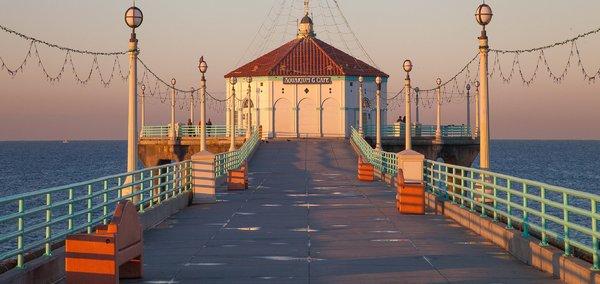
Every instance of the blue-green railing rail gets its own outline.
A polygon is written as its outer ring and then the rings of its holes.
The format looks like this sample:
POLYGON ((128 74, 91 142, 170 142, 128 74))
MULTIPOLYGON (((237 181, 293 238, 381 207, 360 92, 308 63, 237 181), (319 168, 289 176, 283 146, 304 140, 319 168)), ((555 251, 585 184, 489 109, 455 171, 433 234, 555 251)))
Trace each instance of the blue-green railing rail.
MULTIPOLYGON (((472 137, 471 127, 467 125, 443 125, 441 128, 442 137, 472 137)), ((381 131, 382 137, 404 137, 405 131, 405 123, 396 123, 394 124, 386 125, 382 126, 381 131)), ((436 129, 436 125, 412 125, 411 132, 411 137, 435 137, 436 129)), ((376 137, 376 125, 363 125, 363 134, 368 137, 376 137)))
POLYGON ((191 160, 146 169, 133 172, 120 174, 72 184, 8 196, 0 198, 0 207, 2 211, 0 215, 0 260, 16 258, 18 267, 23 267, 25 254, 42 249, 46 255, 51 255, 53 243, 63 241, 67 235, 82 232, 91 232, 95 226, 109 222, 115 206, 119 201, 127 199, 133 200, 140 212, 157 205, 184 192, 191 190, 192 178, 191 160))
POLYGON ((374 149, 369 145, 355 128, 351 126, 351 139, 354 144, 359 150, 363 159, 364 159, 371 164, 382 173, 393 175, 397 174, 397 162, 396 153, 381 151, 374 149))
MULTIPOLYGON (((146 126, 148 125, 142 127, 140 138, 149 138, 162 139, 169 138, 170 129, 170 125, 162 126, 146 126)), ((177 138, 199 137, 201 132, 200 126, 196 125, 179 125, 176 132, 177 138)), ((230 132, 229 127, 222 125, 213 125, 207 126, 206 133, 207 137, 229 137, 230 132)), ((246 131, 244 128, 236 128, 236 135, 241 136, 245 135, 246 131)))
POLYGON ((248 140, 237 150, 218 154, 215 157, 215 177, 218 178, 222 177, 228 174, 229 171, 240 168, 241 166, 249 157, 256 148, 258 144, 260 139, 258 131, 254 131, 248 140))
POLYGON ((574 247, 592 255, 593 261, 592 270, 600 269, 600 253, 598 239, 600 235, 598 228, 600 196, 580 191, 482 170, 426 160, 424 167, 424 178, 427 189, 436 194, 448 197, 452 201, 471 211, 479 210, 483 217, 490 216, 497 222, 501 216, 505 219, 508 228, 513 228, 515 222, 520 224, 523 236, 528 236, 532 230, 536 232, 541 236, 541 245, 547 245, 550 237, 563 246, 565 255, 572 255, 574 247))

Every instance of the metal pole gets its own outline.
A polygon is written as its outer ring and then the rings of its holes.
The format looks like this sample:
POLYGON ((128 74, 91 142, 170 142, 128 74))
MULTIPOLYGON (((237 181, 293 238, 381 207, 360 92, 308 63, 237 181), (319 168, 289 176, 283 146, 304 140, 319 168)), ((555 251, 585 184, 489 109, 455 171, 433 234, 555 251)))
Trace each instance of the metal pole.
POLYGON ((416 113, 416 124, 418 125, 420 123, 419 108, 419 90, 417 87, 415 90, 416 95, 415 95, 416 113))
POLYGON ((192 123, 193 125, 194 123, 194 106, 195 108, 194 99, 194 93, 195 91, 193 87, 191 88, 190 99, 190 119, 192 123))
POLYGON ((376 96, 376 150, 380 150, 382 149, 381 140, 381 81, 380 77, 377 77, 376 82, 377 87, 376 96))
POLYGON ((435 140, 440 143, 442 138, 441 125, 441 79, 438 78, 437 81, 438 86, 436 92, 436 109, 437 107, 436 116, 436 127, 435 140))
POLYGON ((236 149, 235 144, 235 134, 236 136, 235 129, 236 124, 235 121, 235 102, 236 98, 235 89, 235 83, 232 83, 232 95, 231 100, 230 121, 230 146, 229 151, 233 151, 236 149))
POLYGON ((490 141, 489 126, 489 100, 488 69, 488 53, 489 49, 488 42, 488 38, 484 27, 479 38, 480 64, 480 70, 479 74, 480 80, 480 85, 479 92, 480 96, 479 100, 480 114, 480 168, 485 169, 489 169, 490 165, 490 158, 489 145, 490 141))
POLYGON ((410 99, 411 85, 409 73, 408 71, 405 80, 405 89, 404 87, 405 95, 405 112, 406 116, 405 121, 406 119, 405 128, 405 150, 411 150, 412 148, 412 144, 411 137, 412 133, 411 118, 411 104, 410 99))
POLYGON ((246 102, 247 106, 246 128, 246 139, 249 139, 251 134, 251 102, 250 98, 251 94, 251 88, 252 78, 248 76, 247 80, 248 84, 247 93, 247 98, 246 102))
POLYGON ((142 93, 141 96, 141 126, 142 130, 141 131, 143 135, 144 129, 143 131, 145 124, 145 85, 142 85, 141 88, 142 93))
POLYGON ((473 132, 474 137, 480 136, 479 135, 479 113, 480 109, 479 104, 479 84, 478 80, 475 84, 476 88, 475 101, 475 108, 476 106, 475 115, 475 128, 473 132))
POLYGON ((128 172, 132 172, 136 170, 136 165, 137 161, 136 157, 137 153, 137 57, 139 52, 138 49, 138 41, 134 30, 131 34, 129 42, 129 70, 130 74, 128 84, 129 88, 128 103, 128 125, 127 170, 128 172))
POLYGON ((364 79, 361 75, 358 79, 359 83, 359 91, 358 110, 359 108, 358 115, 358 130, 362 137, 363 133, 363 100, 364 94, 363 85, 364 79))
POLYGON ((201 114, 200 121, 200 132, 201 130, 200 139, 200 151, 206 151, 206 83, 205 74, 201 72, 200 93, 200 110, 201 114))
POLYGON ((466 99, 467 107, 466 126, 469 127, 470 127, 470 117, 471 113, 470 108, 470 87, 468 87, 467 90, 467 95, 466 99))
POLYGON ((175 115, 176 98, 176 94, 175 87, 176 81, 174 77, 171 81, 172 85, 171 100, 171 125, 170 129, 171 141, 175 141, 176 139, 175 115))

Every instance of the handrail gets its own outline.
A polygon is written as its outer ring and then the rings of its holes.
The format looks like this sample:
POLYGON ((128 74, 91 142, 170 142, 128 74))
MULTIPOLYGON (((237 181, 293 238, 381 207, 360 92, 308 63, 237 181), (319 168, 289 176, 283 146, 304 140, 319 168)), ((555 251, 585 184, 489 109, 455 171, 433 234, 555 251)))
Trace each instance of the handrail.
POLYGON ((127 199, 132 200, 140 213, 182 193, 191 190, 192 180, 192 170, 191 161, 185 161, 156 167, 148 168, 128 173, 123 173, 72 184, 2 197, 0 199, 0 260, 5 260, 16 257, 17 261, 17 267, 24 267, 24 255, 43 248, 46 256, 52 254, 52 243, 64 240, 67 235, 83 231, 91 232, 94 227, 101 224, 107 224, 112 216, 112 212, 119 201, 127 199))
MULTIPOLYGON (((140 134, 140 138, 161 139, 170 138, 170 125, 154 126, 146 125, 142 127, 140 134)), ((176 137, 180 138, 199 137, 201 132, 200 125, 178 125, 176 129, 176 137)), ((207 125, 206 128, 206 133, 207 137, 229 137, 230 134, 229 127, 224 125, 207 125)), ((242 136, 246 134, 246 129, 236 127, 236 136, 242 136)))
POLYGON ((436 194, 446 196, 453 202, 470 211, 480 211, 482 216, 491 215, 495 222, 501 217, 506 218, 507 228, 513 228, 513 223, 520 223, 523 236, 528 236, 532 230, 536 232, 541 236, 541 245, 548 245, 549 237, 553 238, 563 245, 565 255, 572 255, 574 247, 591 254, 593 258, 592 270, 600 270, 600 249, 598 241, 600 237, 597 226, 600 215, 597 208, 600 201, 600 195, 593 194, 535 181, 468 167, 457 166, 436 161, 426 160, 424 167, 424 178, 427 189, 436 194))
POLYGON ((359 150, 363 158, 381 172, 393 175, 397 175, 397 164, 396 153, 381 151, 383 150, 377 150, 372 148, 354 127, 351 126, 351 139, 354 144, 359 150))
POLYGON ((259 132, 255 130, 250 137, 239 149, 215 155, 215 177, 219 178, 226 175, 229 171, 240 168, 241 166, 249 157, 256 148, 260 139, 259 132))
MULTIPOLYGON (((467 125, 443 125, 441 128, 441 133, 442 137, 472 137, 472 132, 471 127, 467 125)), ((381 126, 381 137, 404 137, 405 133, 405 123, 396 123, 394 124, 381 126)), ((411 128, 411 137, 436 137, 436 125, 429 125, 413 124, 411 128)), ((375 137, 376 133, 376 125, 363 125, 363 134, 368 137, 375 137)))

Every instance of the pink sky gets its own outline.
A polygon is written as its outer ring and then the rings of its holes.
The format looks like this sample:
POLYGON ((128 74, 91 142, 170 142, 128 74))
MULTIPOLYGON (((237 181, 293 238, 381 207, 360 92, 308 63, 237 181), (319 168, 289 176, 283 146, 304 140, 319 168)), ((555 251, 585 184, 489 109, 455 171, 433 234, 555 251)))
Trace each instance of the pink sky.
MULTIPOLYGON (((339 0, 350 24, 373 59, 390 76, 389 91, 400 90, 404 75, 400 66, 405 58, 411 58, 414 64, 413 85, 423 88, 431 87, 438 76, 443 78, 453 75, 477 52, 478 26, 472 17, 479 1, 339 0)), ((178 1, 136 1, 146 16, 138 33, 142 59, 166 79, 177 78, 179 88, 187 89, 198 85, 199 73, 196 66, 199 56, 205 55, 209 65, 208 89, 221 97, 225 87, 223 75, 234 67, 258 29, 271 6, 278 5, 283 0, 232 0, 178 1)), ((0 71, 0 140, 121 139, 126 139, 127 83, 116 79, 109 88, 101 87, 97 79, 85 86, 77 85, 70 70, 59 83, 48 82, 35 61, 31 60, 22 74, 12 78, 4 71, 0 71)), ((587 84, 574 62, 563 84, 554 84, 543 71, 531 87, 524 86, 519 79, 506 84, 493 77, 490 90, 492 138, 561 139, 600 139, 600 80, 595 84, 587 84)), ((0 24, 44 40, 75 48, 108 51, 127 50, 128 31, 122 18, 129 1, 78 1, 22 0, 6 2, 0 12, 0 24)), ((494 18, 488 29, 491 47, 501 49, 530 48, 569 38, 600 26, 597 14, 600 4, 589 0, 504 0, 488 2, 494 11, 494 18)), ((27 51, 27 42, 0 31, 0 55, 10 67, 18 65, 27 51)), ((600 66, 600 35, 595 35, 578 42, 585 66, 594 73, 600 66)), ((169 106, 154 98, 147 106, 147 124, 166 124, 169 118, 169 106)), ((444 104, 443 121, 450 124, 464 124, 466 108, 464 103, 444 104)), ((44 47, 38 49, 50 73, 56 73, 64 57, 64 53, 44 47)), ((551 50, 546 53, 554 72, 561 72, 569 52, 568 46, 551 50)), ((520 58, 527 76, 532 72, 537 55, 520 58)), ((81 73, 89 69, 90 57, 74 56, 75 63, 81 73)), ((296 0, 292 13, 284 12, 291 15, 291 26, 301 15, 302 0, 296 0)), ((421 109, 421 122, 434 123, 434 109, 421 109)), ((315 15, 315 23, 318 35, 327 35, 319 23, 324 21, 315 15)), ((112 60, 104 60, 99 63, 106 74, 111 67, 112 60)), ((272 44, 291 39, 291 35, 280 35, 272 44)), ((510 70, 510 56, 501 62, 503 69, 510 70)), ((188 110, 177 112, 180 121, 186 121, 188 110)), ((211 113, 213 120, 222 121, 223 114, 211 113)), ((398 114, 393 108, 389 118, 395 120, 398 114)), ((313 6, 322 3, 326 0, 313 0, 313 6)), ((124 56, 120 62, 126 69, 127 62, 124 56)), ((331 42, 340 48, 339 42, 331 42)))

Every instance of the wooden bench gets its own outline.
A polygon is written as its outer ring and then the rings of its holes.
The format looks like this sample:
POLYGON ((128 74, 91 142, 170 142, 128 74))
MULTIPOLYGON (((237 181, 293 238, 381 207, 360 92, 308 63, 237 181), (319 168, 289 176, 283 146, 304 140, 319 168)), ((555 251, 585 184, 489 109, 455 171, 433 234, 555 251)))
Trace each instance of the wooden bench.
POLYGON ((96 232, 91 234, 76 234, 67 236, 65 252, 66 254, 65 263, 66 277, 67 283, 82 283, 86 284, 101 283, 119 283, 119 278, 142 278, 142 262, 143 252, 142 229, 135 205, 130 201, 120 201, 117 206, 110 224, 97 227, 96 232))

